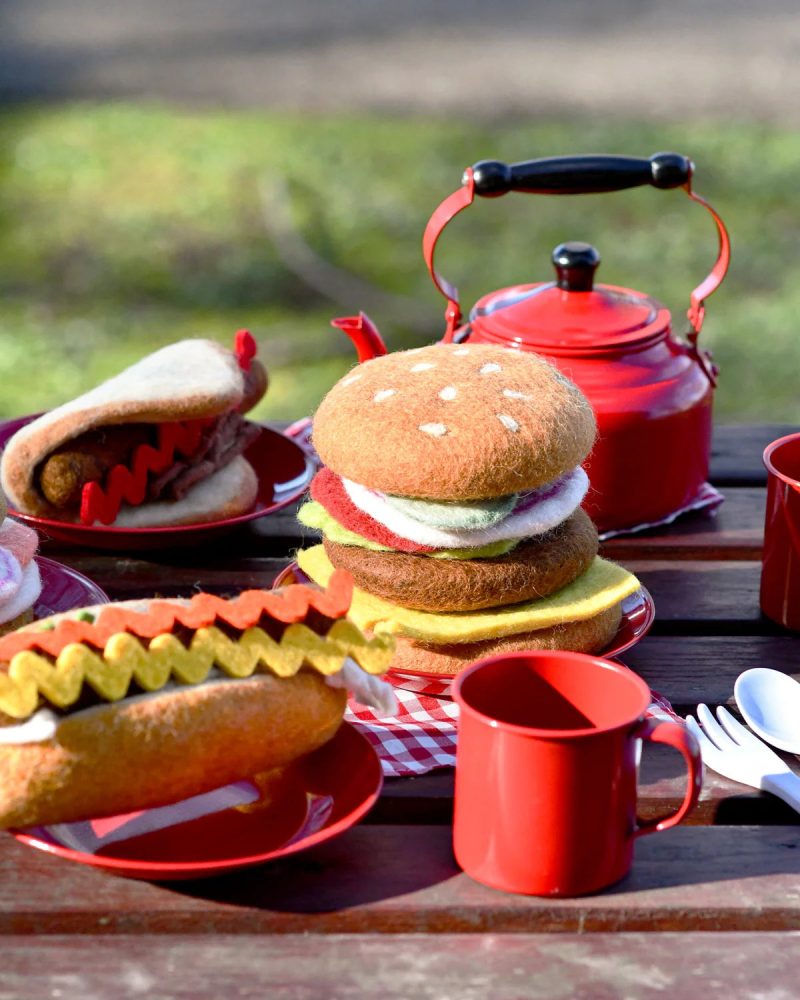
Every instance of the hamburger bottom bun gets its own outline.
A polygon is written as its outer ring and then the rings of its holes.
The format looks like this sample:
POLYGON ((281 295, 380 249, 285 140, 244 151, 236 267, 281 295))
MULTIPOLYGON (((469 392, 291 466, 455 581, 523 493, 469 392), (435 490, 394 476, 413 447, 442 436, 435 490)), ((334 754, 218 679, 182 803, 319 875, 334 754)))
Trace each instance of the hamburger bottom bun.
POLYGON ((477 660, 500 653, 524 650, 564 650, 589 653, 601 652, 616 634, 621 618, 621 602, 587 620, 565 623, 545 629, 499 638, 459 644, 432 645, 400 637, 396 639, 396 650, 389 671, 409 671, 453 676, 477 660))
POLYGON ((505 555, 484 559, 436 559, 420 555, 397 552, 377 552, 324 539, 325 551, 332 565, 350 572, 358 588, 401 606, 432 612, 471 611, 505 606, 551 595, 571 583, 588 569, 598 551, 597 531, 586 513, 579 508, 562 524, 546 534, 525 540, 505 555))
POLYGON ((283 766, 323 745, 334 736, 343 718, 347 695, 345 690, 333 688, 316 672, 302 671, 289 679, 261 674, 245 680, 214 681, 101 705, 65 716, 52 740, 18 745, 0 744, 0 828, 71 822, 165 805, 283 766))

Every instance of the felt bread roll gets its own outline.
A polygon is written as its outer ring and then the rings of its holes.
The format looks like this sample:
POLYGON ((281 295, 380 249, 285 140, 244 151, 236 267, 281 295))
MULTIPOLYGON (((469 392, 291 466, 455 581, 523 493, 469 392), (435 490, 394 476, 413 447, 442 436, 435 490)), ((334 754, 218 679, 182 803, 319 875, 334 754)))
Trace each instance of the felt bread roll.
POLYGON ((594 441, 596 429, 592 408, 579 389, 550 364, 534 354, 488 345, 438 345, 385 355, 359 365, 333 387, 321 402, 313 421, 313 443, 323 462, 336 474, 368 488, 399 496, 448 501, 482 500, 539 487, 572 470, 585 459, 594 441))

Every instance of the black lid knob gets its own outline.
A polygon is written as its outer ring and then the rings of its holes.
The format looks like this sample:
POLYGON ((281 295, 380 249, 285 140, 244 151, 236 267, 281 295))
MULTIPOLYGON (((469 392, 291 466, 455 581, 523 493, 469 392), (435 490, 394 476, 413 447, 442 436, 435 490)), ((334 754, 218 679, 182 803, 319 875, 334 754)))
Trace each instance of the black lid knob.
POLYGON ((554 249, 552 259, 556 269, 558 288, 569 291, 591 291, 593 286, 594 273, 600 262, 599 252, 592 245, 582 242, 572 241, 561 244, 554 249))

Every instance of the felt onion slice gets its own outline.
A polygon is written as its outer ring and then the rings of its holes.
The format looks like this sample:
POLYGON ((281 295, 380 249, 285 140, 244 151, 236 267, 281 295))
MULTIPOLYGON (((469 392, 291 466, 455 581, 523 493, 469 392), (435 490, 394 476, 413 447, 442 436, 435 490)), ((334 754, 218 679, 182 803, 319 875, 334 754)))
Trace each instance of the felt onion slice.
POLYGON ((510 515, 499 523, 486 528, 470 530, 446 530, 432 527, 411 518, 388 503, 383 495, 342 477, 342 482, 348 497, 355 506, 395 534, 416 544, 438 548, 468 548, 484 545, 498 540, 535 536, 556 527, 574 512, 583 500, 589 485, 588 477, 580 466, 565 476, 536 490, 521 496, 518 505, 510 515))

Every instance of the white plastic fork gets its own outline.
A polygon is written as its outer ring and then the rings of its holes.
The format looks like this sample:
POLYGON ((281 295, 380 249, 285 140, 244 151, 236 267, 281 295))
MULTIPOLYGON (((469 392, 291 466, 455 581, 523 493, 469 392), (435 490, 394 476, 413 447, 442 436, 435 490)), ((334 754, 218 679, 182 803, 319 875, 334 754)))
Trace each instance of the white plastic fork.
POLYGON ((697 710, 697 722, 691 715, 686 717, 687 726, 699 742, 703 762, 713 770, 735 781, 765 790, 779 797, 800 813, 800 779, 777 754, 739 722, 723 706, 717 707, 717 720, 705 704, 699 704, 697 710))

